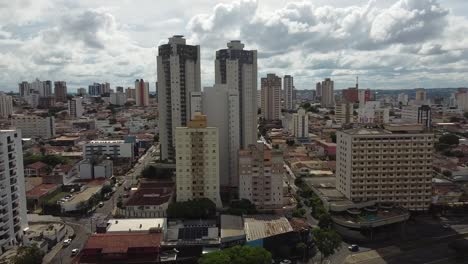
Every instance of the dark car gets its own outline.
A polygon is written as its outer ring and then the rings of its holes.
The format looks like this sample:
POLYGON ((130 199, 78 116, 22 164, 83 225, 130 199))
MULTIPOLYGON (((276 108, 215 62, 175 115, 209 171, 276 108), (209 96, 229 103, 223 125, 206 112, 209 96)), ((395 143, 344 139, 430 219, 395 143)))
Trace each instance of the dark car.
POLYGON ((355 244, 353 244, 349 246, 348 249, 353 252, 355 252, 359 251, 359 246, 355 244))

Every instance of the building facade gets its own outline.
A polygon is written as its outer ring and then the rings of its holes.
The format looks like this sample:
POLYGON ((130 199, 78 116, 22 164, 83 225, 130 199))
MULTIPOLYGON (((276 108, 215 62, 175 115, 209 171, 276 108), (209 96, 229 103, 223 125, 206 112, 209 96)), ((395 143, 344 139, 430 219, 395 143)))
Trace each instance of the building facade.
POLYGON ((360 103, 360 106, 357 111, 358 113, 358 123, 369 124, 384 124, 389 122, 389 108, 382 108, 380 102, 381 101, 367 101, 366 103, 362 105, 360 103))
POLYGON ((174 140, 176 127, 185 127, 190 119, 191 110, 190 101, 190 92, 201 92, 200 53, 200 47, 193 45, 187 45, 183 36, 176 35, 170 38, 168 44, 164 44, 158 47, 157 65, 158 97, 159 123, 160 151, 162 160, 174 160, 175 152, 175 145, 174 140))
POLYGON ((257 105, 257 50, 244 50, 244 44, 237 40, 234 40, 227 43, 227 49, 221 49, 216 52, 215 69, 215 84, 223 84, 227 85, 229 91, 237 91, 239 100, 237 108, 239 112, 239 128, 240 144, 242 148, 255 143, 257 138, 257 114, 258 110, 257 105))
POLYGON ((284 101, 284 105, 286 110, 295 110, 295 100, 294 102, 295 95, 294 97, 295 89, 292 75, 285 75, 283 79, 283 87, 284 101))
POLYGON ((123 106, 127 101, 127 97, 125 93, 117 91, 118 92, 112 93, 110 93, 110 103, 116 105, 123 106))
POLYGON ((337 103, 335 106, 335 119, 336 123, 341 124, 348 124, 352 122, 353 120, 353 104, 351 103, 337 103))
POLYGON ((130 142, 127 142, 123 140, 93 140, 83 145, 83 150, 84 158, 89 159, 95 156, 99 156, 103 155, 112 157, 113 158, 128 158, 133 159, 134 155, 134 144, 130 142))
POLYGON ((0 118, 8 118, 12 113, 13 115, 13 108, 12 97, 5 94, 6 93, 0 92, 0 118))
POLYGON ((386 125, 384 129, 371 129, 359 128, 337 132, 336 177, 336 183, 337 189, 354 202, 376 201, 379 203, 392 204, 412 210, 423 211, 428 210, 431 202, 431 189, 434 134, 425 132, 420 125, 386 125))
POLYGON ((11 123, 14 128, 22 130, 21 131, 22 136, 26 138, 30 138, 34 137, 47 139, 55 136, 55 118, 52 116, 48 117, 32 116, 13 116, 11 119, 11 123))
POLYGON ((187 127, 176 127, 176 184, 177 188, 176 193, 177 201, 186 201, 198 198, 207 198, 214 202, 219 207, 221 207, 219 175, 220 175, 219 166, 219 144, 218 129, 214 127, 207 127, 207 123, 206 116, 199 114, 189 122, 187 127))
POLYGON ((0 234, 0 253, 4 253, 9 248, 22 242, 23 230, 28 226, 26 202, 25 184, 23 164, 22 137, 20 131, 14 130, 0 130, 0 179, 2 182, 2 187, 0 191, 1 196, 0 205, 2 208, 0 214, 2 221, 2 230, 0 234))
POLYGON ((239 199, 248 199, 259 208, 264 209, 268 209, 281 208, 283 205, 283 180, 284 166, 283 153, 279 150, 273 149, 275 150, 266 149, 263 142, 257 142, 257 144, 251 145, 247 148, 239 151, 239 199))
POLYGON ((267 120, 279 120, 281 113, 281 78, 273 74, 267 74, 267 78, 261 78, 262 105, 262 109, 261 107, 263 117, 267 120))
POLYGON ((215 87, 204 87, 202 102, 203 112, 207 117, 208 126, 218 128, 219 140, 219 161, 221 174, 220 175, 220 185, 223 187, 238 187, 238 152, 240 148, 239 111, 239 95, 237 90, 229 90, 226 84, 215 84, 215 87))
POLYGON ((143 79, 141 79, 135 81, 135 98, 136 106, 148 106, 149 104, 149 84, 148 82, 144 82, 143 79))
POLYGON ((82 117, 84 112, 83 103, 83 98, 79 97, 75 97, 68 101, 68 108, 70 117, 75 118, 80 118, 82 117))
POLYGON ((324 107, 332 107, 335 105, 334 90, 334 82, 330 78, 326 78, 321 84, 321 106, 324 107))
POLYGON ((309 138, 309 120, 307 112, 302 108, 300 108, 297 112, 292 115, 292 132, 294 136, 295 137, 299 139, 305 139, 309 138))
POLYGON ((54 84, 54 92, 56 100, 56 102, 61 102, 66 103, 67 101, 67 86, 65 81, 55 81, 54 84))
POLYGON ((352 88, 349 88, 342 90, 342 100, 345 102, 353 103, 357 103, 359 100, 359 92, 358 88, 354 87, 350 87, 352 88))

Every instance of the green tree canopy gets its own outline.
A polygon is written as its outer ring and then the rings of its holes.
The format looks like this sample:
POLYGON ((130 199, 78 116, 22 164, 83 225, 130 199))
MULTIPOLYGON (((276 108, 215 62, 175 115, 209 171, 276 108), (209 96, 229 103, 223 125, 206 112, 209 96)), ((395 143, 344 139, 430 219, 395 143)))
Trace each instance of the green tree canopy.
POLYGON ((216 204, 209 199, 205 198, 199 198, 201 199, 196 199, 183 202, 176 202, 172 203, 168 206, 167 213, 168 217, 171 218, 200 219, 215 217, 216 209, 216 204))
POLYGON ((224 250, 206 254, 201 257, 198 261, 199 264, 270 264, 272 260, 271 253, 264 249, 260 247, 242 246, 235 246, 235 247, 224 249, 224 250))
POLYGON ((13 263, 16 264, 40 264, 42 263, 42 259, 44 255, 36 245, 35 244, 32 246, 25 246, 18 248, 17 253, 17 254, 13 259, 13 263))
POLYGON ((439 143, 451 145, 458 145, 459 143, 459 137, 453 134, 444 134, 446 135, 442 135, 439 139, 439 143))
POLYGON ((341 244, 341 238, 336 231, 335 231, 331 229, 323 229, 319 228, 313 230, 313 237, 317 248, 321 253, 322 257, 326 258, 331 255, 335 253, 336 250, 340 248, 341 244))
POLYGON ((331 228, 333 223, 330 215, 331 214, 325 213, 321 215, 320 214, 318 226, 323 229, 331 228))
POLYGON ((228 213, 231 214, 236 215, 253 214, 257 213, 256 206, 248 200, 246 199, 243 199, 239 200, 235 200, 231 201, 230 206, 229 210, 228 208, 228 213))

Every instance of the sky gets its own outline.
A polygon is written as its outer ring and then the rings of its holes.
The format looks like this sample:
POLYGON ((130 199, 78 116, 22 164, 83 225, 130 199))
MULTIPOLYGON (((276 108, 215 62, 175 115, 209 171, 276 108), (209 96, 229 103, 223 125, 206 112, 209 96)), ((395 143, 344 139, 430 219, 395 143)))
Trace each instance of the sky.
POLYGON ((293 75, 296 89, 315 89, 315 83, 329 76, 335 81, 335 89, 354 86, 355 78, 359 75, 360 87, 375 89, 409 89, 417 87, 433 88, 468 86, 468 3, 464 0, 314 0, 307 1, 265 0, 214 1, 210 0, 75 0, 0 0, 0 91, 17 91, 19 81, 32 81, 36 78, 43 80, 66 80, 70 91, 80 87, 85 87, 94 82, 110 82, 112 86, 134 86, 134 80, 142 78, 150 82, 150 90, 155 90, 157 46, 167 42, 170 35, 185 35, 188 44, 201 45, 202 86, 212 86, 214 81, 214 56, 216 50, 224 48, 230 40, 241 40, 245 45, 245 49, 258 49, 258 62, 259 78, 271 72, 281 76, 288 74, 293 75))

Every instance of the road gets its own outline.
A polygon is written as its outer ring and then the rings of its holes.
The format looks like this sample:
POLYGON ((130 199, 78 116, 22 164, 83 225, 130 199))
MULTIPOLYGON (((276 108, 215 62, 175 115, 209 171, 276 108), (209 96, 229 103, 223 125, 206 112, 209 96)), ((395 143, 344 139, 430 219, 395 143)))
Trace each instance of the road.
POLYGON ((95 232, 95 224, 101 222, 105 222, 112 217, 112 212, 117 203, 119 197, 125 193, 124 186, 130 186, 132 182, 136 183, 136 179, 147 164, 153 159, 157 148, 153 146, 141 157, 132 170, 131 170, 124 176, 119 177, 124 184, 115 186, 115 192, 108 201, 103 201, 103 206, 97 208, 95 212, 90 216, 85 216, 77 218, 75 217, 62 217, 62 220, 74 229, 76 236, 68 247, 63 247, 51 261, 52 264, 67 264, 72 263, 73 258, 71 254, 72 249, 76 248, 81 249, 90 235, 95 232))

